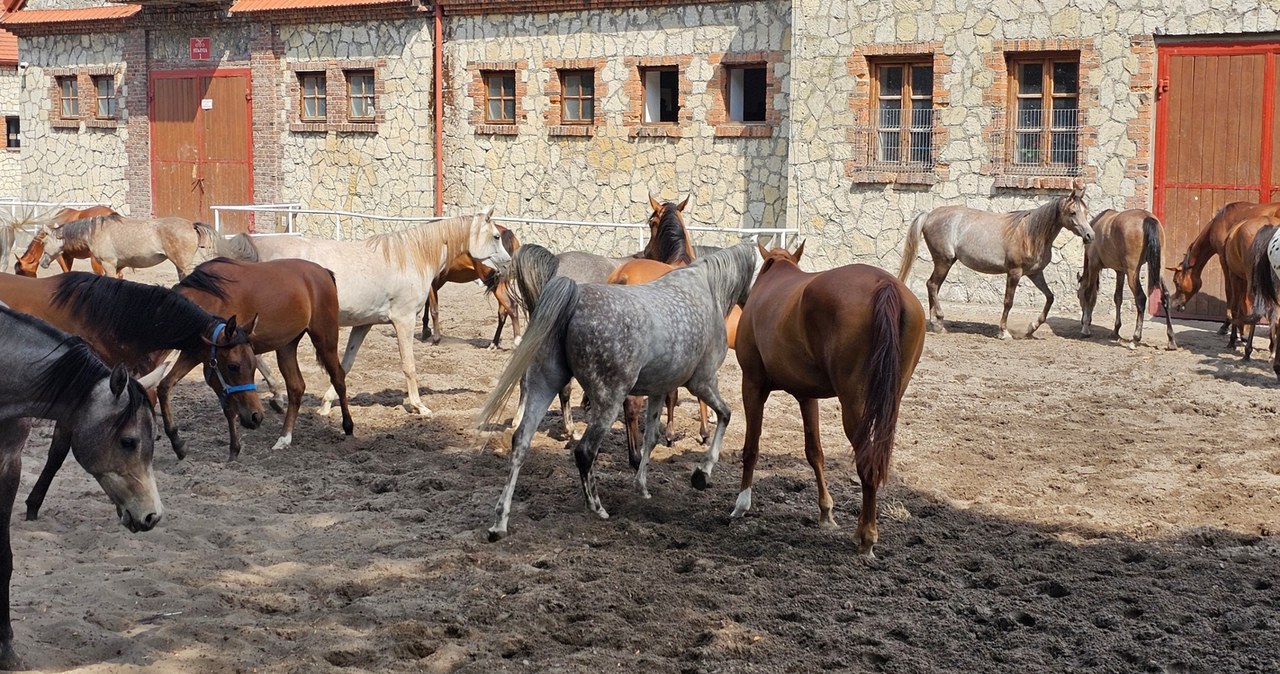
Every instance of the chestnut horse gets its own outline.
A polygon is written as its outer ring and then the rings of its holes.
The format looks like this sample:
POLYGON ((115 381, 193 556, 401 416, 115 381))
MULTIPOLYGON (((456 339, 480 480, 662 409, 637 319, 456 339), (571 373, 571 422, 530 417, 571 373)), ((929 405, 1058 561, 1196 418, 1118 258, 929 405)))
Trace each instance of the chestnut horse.
MULTIPOLYGON (((79 209, 63 208, 53 215, 37 233, 28 246, 24 253, 19 256, 15 264, 15 274, 30 277, 36 277, 40 262, 45 249, 45 240, 49 233, 48 226, 59 225, 78 220, 100 216, 112 216, 118 214, 108 206, 94 206, 87 209, 79 209)), ((60 254, 56 258, 63 272, 71 271, 75 259, 88 259, 94 273, 101 275, 106 273, 100 262, 82 242, 67 242, 60 254)))
POLYGON ((1081 334, 1086 337, 1091 336, 1092 312, 1097 298, 1100 270, 1109 268, 1116 273, 1115 306, 1115 338, 1120 339, 1121 316, 1124 286, 1127 281, 1133 295, 1136 309, 1136 324, 1130 347, 1141 342, 1147 301, 1139 276, 1140 267, 1146 263, 1148 273, 1147 292, 1154 293, 1158 288, 1167 326, 1167 349, 1173 350, 1177 348, 1171 321, 1167 290, 1161 277, 1162 263, 1163 229, 1158 219, 1147 210, 1133 209, 1118 212, 1107 208, 1090 222, 1096 238, 1086 246, 1083 273, 1079 275, 1078 297, 1082 306, 1081 334))
MULTIPOLYGON (((1217 254, 1223 272, 1224 284, 1230 275, 1223 253, 1227 236, 1238 224, 1249 218, 1265 216, 1275 217, 1280 216, 1280 203, 1232 202, 1222 207, 1204 227, 1188 247, 1181 262, 1176 266, 1167 268, 1173 273, 1174 294, 1172 304, 1176 310, 1184 310, 1187 303, 1202 287, 1202 271, 1209 261, 1217 254)), ((1233 290, 1226 287, 1228 297, 1227 320, 1218 334, 1224 334, 1231 328, 1228 347, 1234 348, 1237 340, 1237 332, 1233 320, 1230 296, 1233 290)))
POLYGON ((877 491, 887 477, 901 400, 922 352, 926 319, 921 304, 903 283, 879 268, 856 264, 816 273, 804 273, 797 264, 803 251, 803 243, 792 255, 781 249, 761 252, 766 258, 742 313, 735 354, 742 369, 743 406, 746 419, 741 490, 731 516, 740 517, 752 506, 753 473, 758 456, 764 406, 772 390, 790 392, 799 402, 804 426, 805 453, 817 480, 821 526, 834 528, 833 503, 825 482, 824 456, 820 440, 818 399, 839 397, 844 430, 853 448, 862 490, 862 506, 857 529, 860 555, 871 557, 877 539, 877 491))
MULTIPOLYGON (((432 283, 423 317, 422 341, 430 340, 432 344, 438 344, 443 336, 439 320, 437 291, 446 283, 466 283, 479 280, 484 284, 487 293, 493 294, 498 303, 498 324, 490 349, 498 349, 505 321, 509 316, 512 322, 515 342, 519 343, 521 332, 518 314, 509 288, 507 275, 479 261, 465 250, 453 259, 432 283), (435 332, 430 328, 435 324, 435 332)), ((501 236, 501 241, 508 254, 514 254, 520 244, 513 231, 501 226, 495 225, 501 236)))
POLYGON ((1228 291, 1228 307, 1231 317, 1232 331, 1238 334, 1244 343, 1244 360, 1250 360, 1252 355, 1254 330, 1258 316, 1254 313, 1252 282, 1256 266, 1266 258, 1266 247, 1280 221, 1280 217, 1262 216, 1245 219, 1233 228, 1224 241, 1222 257, 1227 274, 1224 278, 1228 291))

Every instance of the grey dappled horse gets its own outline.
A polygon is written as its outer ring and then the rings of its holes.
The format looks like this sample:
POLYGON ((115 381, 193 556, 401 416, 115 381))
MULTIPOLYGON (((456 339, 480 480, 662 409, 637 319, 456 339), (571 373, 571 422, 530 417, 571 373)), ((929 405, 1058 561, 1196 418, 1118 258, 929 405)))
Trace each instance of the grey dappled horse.
POLYGON ((1001 339, 1010 339, 1007 322, 1019 280, 1027 276, 1045 296, 1046 301, 1040 316, 1029 325, 1026 335, 1031 336, 1046 320, 1055 297, 1043 276, 1043 271, 1051 259, 1052 243, 1064 227, 1081 237, 1088 244, 1093 238, 1082 188, 1078 183, 1069 195, 1051 200, 1038 208, 1007 213, 997 213, 958 206, 939 207, 918 216, 913 220, 907 235, 898 278, 905 282, 915 258, 919 239, 922 233, 935 267, 927 283, 931 327, 938 332, 945 332, 943 311, 938 296, 939 289, 956 260, 977 272, 988 274, 1007 274, 1003 311, 999 326, 1001 339))
POLYGON ((512 436, 511 473, 497 504, 495 523, 489 530, 491 541, 505 536, 515 484, 533 435, 553 398, 572 378, 578 379, 591 403, 586 431, 573 450, 588 507, 603 519, 609 517, 597 494, 592 464, 608 429, 617 418, 627 395, 648 395, 643 451, 636 478, 642 495, 647 498, 647 463, 657 439, 658 420, 667 392, 685 387, 716 412, 717 425, 706 460, 693 474, 694 487, 704 489, 719 454, 731 411, 718 392, 717 372, 727 353, 724 317, 730 305, 745 303, 762 261, 755 244, 740 244, 678 269, 650 283, 632 286, 592 284, 580 285, 565 277, 554 277, 543 290, 525 336, 481 411, 480 418, 492 423, 522 375, 525 383, 522 418, 512 436))

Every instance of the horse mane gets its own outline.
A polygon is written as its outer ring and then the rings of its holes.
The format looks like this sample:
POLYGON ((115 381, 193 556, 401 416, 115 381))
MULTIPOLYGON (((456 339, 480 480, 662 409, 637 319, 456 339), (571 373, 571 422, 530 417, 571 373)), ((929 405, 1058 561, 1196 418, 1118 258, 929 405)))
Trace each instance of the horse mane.
MULTIPOLYGON (((755 260, 756 252, 754 243, 743 243, 723 249, 699 260, 685 269, 704 268, 713 295, 727 315, 732 304, 737 304, 747 290, 755 269, 755 260)), ((679 273, 680 269, 671 271, 667 276, 679 273)))
POLYGON ((1059 206, 1063 201, 1076 198, 1070 195, 1054 198, 1032 209, 1025 209, 1008 214, 1016 220, 1024 220, 1027 233, 1030 240, 1048 239, 1054 228, 1059 226, 1058 212, 1059 206))
POLYGON ((216 318, 186 298, 170 289, 81 272, 69 272, 59 275, 51 300, 52 306, 70 311, 111 341, 128 345, 134 349, 149 352, 188 346, 199 339, 202 333, 216 318))
POLYGON ((217 246, 220 256, 227 257, 232 259, 253 262, 261 261, 259 249, 251 236, 244 233, 233 235, 230 239, 221 239, 217 246))
POLYGON ((511 277, 516 280, 516 292, 513 300, 526 311, 527 315, 532 316, 543 287, 549 280, 557 275, 560 262, 559 258, 544 247, 536 244, 526 244, 519 247, 513 257, 510 269, 511 277))
POLYGON ((81 244, 88 246, 93 236, 101 225, 106 222, 119 222, 124 219, 120 214, 106 216, 94 216, 75 220, 65 223, 56 229, 56 236, 66 244, 81 244))
POLYGON ((365 239, 366 245, 381 252, 386 263, 400 269, 415 269, 424 274, 438 270, 441 248, 447 253, 444 259, 451 260, 469 248, 470 227, 474 216, 466 215, 417 225, 401 230, 374 235, 365 239))
POLYGON ((228 278, 212 271, 211 267, 221 264, 236 265, 236 262, 224 257, 218 257, 204 262, 175 285, 175 289, 182 287, 209 294, 221 300, 227 300, 226 285, 231 282, 228 278))
POLYGON ((668 202, 663 205, 661 218, 657 230, 645 251, 645 257, 674 265, 691 264, 694 259, 686 231, 680 220, 677 206, 673 203, 668 202))

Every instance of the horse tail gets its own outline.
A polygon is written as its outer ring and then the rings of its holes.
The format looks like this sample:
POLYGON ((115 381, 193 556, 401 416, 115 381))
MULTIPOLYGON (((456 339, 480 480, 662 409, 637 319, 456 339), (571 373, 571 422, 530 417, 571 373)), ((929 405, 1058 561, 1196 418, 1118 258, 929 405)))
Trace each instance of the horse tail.
POLYGON ((526 315, 532 316, 535 306, 540 302, 540 294, 550 279, 557 275, 559 260, 548 249, 536 244, 520 245, 512 258, 510 269, 511 277, 515 279, 517 292, 516 302, 524 307, 526 315))
POLYGON ((1273 311, 1277 303, 1277 297, 1273 267, 1268 248, 1277 231, 1277 226, 1266 226, 1259 230, 1253 242, 1251 251, 1254 261, 1251 273, 1251 282, 1253 314, 1246 319, 1251 322, 1258 320, 1261 316, 1269 314, 1273 311))
POLYGON ((885 281, 873 293, 873 333, 874 345, 867 367, 866 377, 867 385, 863 414, 852 439, 859 478, 870 482, 871 487, 879 487, 887 477, 898 417, 903 355, 902 338, 904 317, 898 285, 885 281))
POLYGON ((218 238, 218 255, 241 261, 260 262, 260 255, 256 245, 248 234, 241 233, 235 235, 229 239, 218 238))
POLYGON ((1162 260, 1162 230, 1160 222, 1153 216, 1149 215, 1144 217, 1142 224, 1143 228, 1143 243, 1142 256, 1148 268, 1148 280, 1147 289, 1157 288, 1161 282, 1162 260))
POLYGON ((905 282, 916 258, 919 240, 927 213, 921 213, 914 218, 907 233, 902 258, 898 275, 899 280, 905 282))
MULTIPOLYGON (((516 385, 535 359, 544 357, 548 343, 559 338, 576 310, 581 295, 577 283, 565 277, 555 277, 548 283, 539 299, 540 310, 531 316, 530 322, 519 344, 493 390, 485 401, 478 418, 482 427, 492 422, 504 407, 516 385)), ((521 252, 534 246, 528 244, 520 247, 521 252)))

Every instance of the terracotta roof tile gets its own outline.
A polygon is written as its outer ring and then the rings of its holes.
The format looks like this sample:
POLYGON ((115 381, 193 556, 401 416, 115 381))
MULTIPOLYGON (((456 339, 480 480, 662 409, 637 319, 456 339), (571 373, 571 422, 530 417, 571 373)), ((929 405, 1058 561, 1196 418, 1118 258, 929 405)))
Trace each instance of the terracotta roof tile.
POLYGON ((342 8, 376 6, 382 6, 409 5, 408 0, 235 0, 230 9, 231 13, 244 13, 306 9, 342 8))
POLYGON ((0 29, 0 65, 13 66, 19 62, 18 49, 18 37, 6 30, 0 29))
POLYGON ((0 23, 7 25, 27 25, 61 23, 87 21, 121 19, 134 15, 140 11, 142 7, 135 5, 113 5, 75 9, 21 10, 0 19, 0 23))

